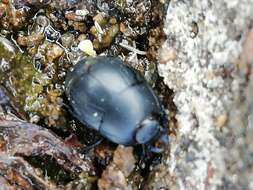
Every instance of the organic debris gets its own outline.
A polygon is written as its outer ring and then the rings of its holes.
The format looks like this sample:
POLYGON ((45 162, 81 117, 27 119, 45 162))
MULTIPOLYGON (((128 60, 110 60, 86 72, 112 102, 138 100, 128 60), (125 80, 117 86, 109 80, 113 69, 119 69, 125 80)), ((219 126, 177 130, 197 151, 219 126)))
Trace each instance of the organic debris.
MULTIPOLYGON (((98 1, 82 0, 44 0, 40 1, 28 0, 1 0, 0 5, 0 88, 6 93, 2 97, 0 92, 0 133, 2 149, 0 159, 1 166, 0 173, 6 174, 0 179, 5 188, 14 188, 35 189, 35 186, 41 189, 83 189, 98 188, 104 188, 117 187, 138 189, 143 181, 143 177, 137 163, 141 156, 134 154, 131 147, 124 148, 120 146, 115 150, 115 145, 105 140, 101 144, 94 148, 93 144, 100 141, 100 136, 93 131, 88 129, 68 114, 68 103, 66 99, 64 83, 66 74, 79 60, 89 56, 103 55, 120 57, 123 61, 140 71, 151 85, 157 89, 163 89, 163 96, 159 93, 164 101, 170 94, 160 82, 157 73, 157 54, 158 48, 164 39, 162 29, 165 10, 165 4, 153 0, 135 1, 115 0, 111 1, 103 0, 98 1), (110 174, 114 178, 120 177, 121 181, 117 184, 109 183, 110 174), (103 175, 97 184, 100 175, 103 175), (60 139, 66 139, 66 143, 60 139), (79 155, 77 151, 84 153, 79 155), (92 163, 88 158, 93 159, 92 163)), ((171 106, 166 103, 165 108, 171 106)))

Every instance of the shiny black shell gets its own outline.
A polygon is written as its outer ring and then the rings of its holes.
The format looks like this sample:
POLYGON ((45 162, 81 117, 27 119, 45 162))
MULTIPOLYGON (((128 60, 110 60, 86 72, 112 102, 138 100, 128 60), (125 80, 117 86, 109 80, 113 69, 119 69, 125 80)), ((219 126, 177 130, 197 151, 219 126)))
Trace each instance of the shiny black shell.
POLYGON ((103 136, 115 143, 119 144, 128 145, 143 144, 155 137, 159 131, 160 125, 152 124, 153 120, 149 122, 149 118, 160 120, 164 115, 163 109, 157 97, 154 93, 152 89, 141 74, 132 68, 124 64, 119 58, 98 56, 94 58, 87 58, 80 61, 74 66, 73 70, 68 73, 65 83, 67 96, 74 115, 79 120, 88 127, 96 130, 103 136), (141 127, 145 125, 145 123, 151 123, 145 128, 141 129, 141 127), (137 136, 137 131, 139 132, 137 136))

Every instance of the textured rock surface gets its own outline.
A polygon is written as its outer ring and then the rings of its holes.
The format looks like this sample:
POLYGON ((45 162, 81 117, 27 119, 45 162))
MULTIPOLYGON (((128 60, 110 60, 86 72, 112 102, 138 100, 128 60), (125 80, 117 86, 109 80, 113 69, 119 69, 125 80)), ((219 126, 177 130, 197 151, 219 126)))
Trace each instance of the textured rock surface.
POLYGON ((136 160, 135 159, 133 153, 133 148, 131 147, 125 147, 121 145, 119 145, 114 153, 113 160, 113 162, 108 165, 104 171, 101 178, 98 181, 98 186, 100 190, 115 190, 119 189, 124 190, 130 190, 133 188, 130 186, 128 186, 127 180, 126 178, 133 172, 135 165, 136 160))
POLYGON ((183 1, 172 0, 168 7, 165 28, 167 39, 160 51, 160 57, 159 74, 164 77, 164 81, 175 93, 174 101, 178 109, 177 119, 179 124, 176 137, 171 137, 171 152, 163 165, 153 169, 154 178, 148 186, 155 188, 171 186, 171 189, 252 189, 253 161, 253 130, 252 122, 253 102, 252 98, 253 88, 253 80, 252 71, 253 59, 252 37, 253 31, 249 31, 253 20, 253 2, 249 0, 241 1, 237 0, 229 1, 199 0, 183 1))

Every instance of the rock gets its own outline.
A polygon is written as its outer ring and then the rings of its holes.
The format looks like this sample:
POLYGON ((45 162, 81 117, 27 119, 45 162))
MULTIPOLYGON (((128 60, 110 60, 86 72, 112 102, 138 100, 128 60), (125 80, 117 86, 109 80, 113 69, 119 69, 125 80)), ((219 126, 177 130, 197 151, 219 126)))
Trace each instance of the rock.
POLYGON ((127 183, 126 179, 123 173, 123 172, 118 169, 113 165, 109 165, 105 171, 103 172, 102 177, 98 182, 98 186, 100 190, 118 190, 116 189, 124 190, 128 190, 127 183))
POLYGON ((117 166, 124 174, 125 177, 128 177, 131 173, 135 167, 135 163, 136 161, 133 154, 133 147, 126 147, 126 148, 123 146, 118 146, 118 147, 114 153, 113 160, 113 161, 117 166))
POLYGON ((169 187, 176 186, 181 189, 252 189, 252 169, 253 163, 250 157, 252 150, 249 146, 252 142, 252 129, 246 126, 252 109, 252 94, 253 90, 252 73, 252 33, 249 29, 253 20, 253 2, 249 0, 243 2, 238 0, 221 2, 210 0, 177 1, 172 0, 168 7, 164 30, 167 36, 167 40, 163 45, 161 52, 160 63, 158 67, 160 76, 164 77, 165 84, 174 91, 174 102, 178 110, 176 116, 178 123, 176 138, 171 139, 170 145, 171 151, 169 156, 164 158, 163 167, 168 172, 156 173, 154 180, 159 182, 163 178, 171 179, 172 184, 165 181, 169 187), (172 59, 165 53, 168 49, 175 51, 177 56, 172 59))
POLYGON ((46 57, 49 62, 53 62, 56 59, 63 55, 64 52, 63 47, 62 49, 59 45, 55 44, 49 44, 47 47, 46 57))
POLYGON ((94 50, 92 42, 89 40, 84 40, 80 41, 80 42, 78 46, 79 49, 85 53, 90 56, 96 56, 96 51, 94 50))
POLYGON ((61 37, 62 45, 66 48, 70 48, 73 43, 75 39, 74 35, 70 33, 64 33, 61 37))
POLYGON ((135 168, 135 159, 133 155, 133 148, 131 147, 125 147, 121 145, 119 145, 114 153, 113 160, 113 162, 109 164, 103 172, 102 176, 98 181, 98 186, 100 190, 109 190, 113 189, 130 190, 131 186, 128 185, 127 181, 127 177, 132 173, 134 168, 135 168))

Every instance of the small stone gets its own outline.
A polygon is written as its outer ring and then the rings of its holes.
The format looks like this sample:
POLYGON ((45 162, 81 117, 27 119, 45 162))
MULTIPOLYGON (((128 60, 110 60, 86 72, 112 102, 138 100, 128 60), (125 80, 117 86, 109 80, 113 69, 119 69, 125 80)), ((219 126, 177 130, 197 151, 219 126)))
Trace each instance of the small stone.
POLYGON ((77 39, 78 42, 79 40, 79 42, 86 39, 87 38, 85 34, 80 34, 77 39))
POLYGON ((65 14, 65 18, 72 21, 80 21, 79 17, 78 16, 75 12, 69 12, 65 14))
POLYGON ((73 42, 74 40, 74 35, 70 33, 64 33, 61 37, 62 44, 64 47, 69 48, 73 42))
POLYGON ((228 119, 226 114, 222 115, 220 115, 217 119, 216 123, 217 127, 222 128, 220 127, 224 127, 227 121, 227 119, 228 119))
POLYGON ((162 48, 159 52, 158 56, 159 58, 159 62, 162 64, 164 64, 170 61, 173 61, 177 59, 177 53, 175 49, 173 48, 162 48))
POLYGON ((89 13, 89 11, 85 9, 81 9, 83 10, 76 10, 74 13, 73 11, 69 12, 66 13, 65 16, 66 19, 74 21, 78 21, 80 22, 85 20, 86 19, 86 15, 90 14, 89 13))
POLYGON ((122 21, 120 24, 119 30, 120 28, 120 32, 125 33, 126 29, 126 27, 124 23, 122 21))
POLYGON ((135 167, 135 163, 136 161, 133 154, 133 147, 125 147, 121 145, 120 144, 114 153, 113 161, 122 172, 124 173, 125 177, 128 177, 135 167))
POLYGON ((62 55, 63 55, 64 51, 61 47, 56 44, 52 44, 47 47, 46 57, 49 62, 53 62, 54 60, 58 58, 62 55))
POLYGON ((125 178, 124 174, 113 165, 109 165, 103 173, 101 179, 98 180, 98 186, 99 190, 108 190, 115 189, 126 190, 128 189, 127 184, 126 178, 125 178))
POLYGON ((104 14, 100 13, 98 14, 93 17, 93 21, 95 22, 95 21, 101 26, 105 26, 107 24, 107 20, 104 14))
POLYGON ((110 18, 109 23, 113 25, 116 24, 117 24, 117 19, 115 17, 111 17, 113 18, 110 18))
POLYGON ((78 48, 85 53, 90 56, 94 56, 96 55, 96 51, 94 50, 92 42, 89 40, 83 40, 79 43, 78 48))
POLYGON ((28 36, 18 36, 17 41, 17 42, 20 46, 31 47, 38 46, 42 41, 44 39, 44 35, 41 33, 34 33, 28 36))
POLYGON ((87 29, 87 27, 84 22, 73 22, 72 26, 73 26, 75 30, 82 32, 85 32, 87 29))
POLYGON ((135 163, 136 161, 133 154, 133 147, 124 147, 123 145, 119 145, 115 151, 113 156, 113 160, 106 168, 103 172, 102 176, 98 181, 98 186, 100 190, 109 190, 113 189, 128 190, 129 188, 128 184, 127 183, 127 177, 129 177, 132 173, 135 167, 135 163))

